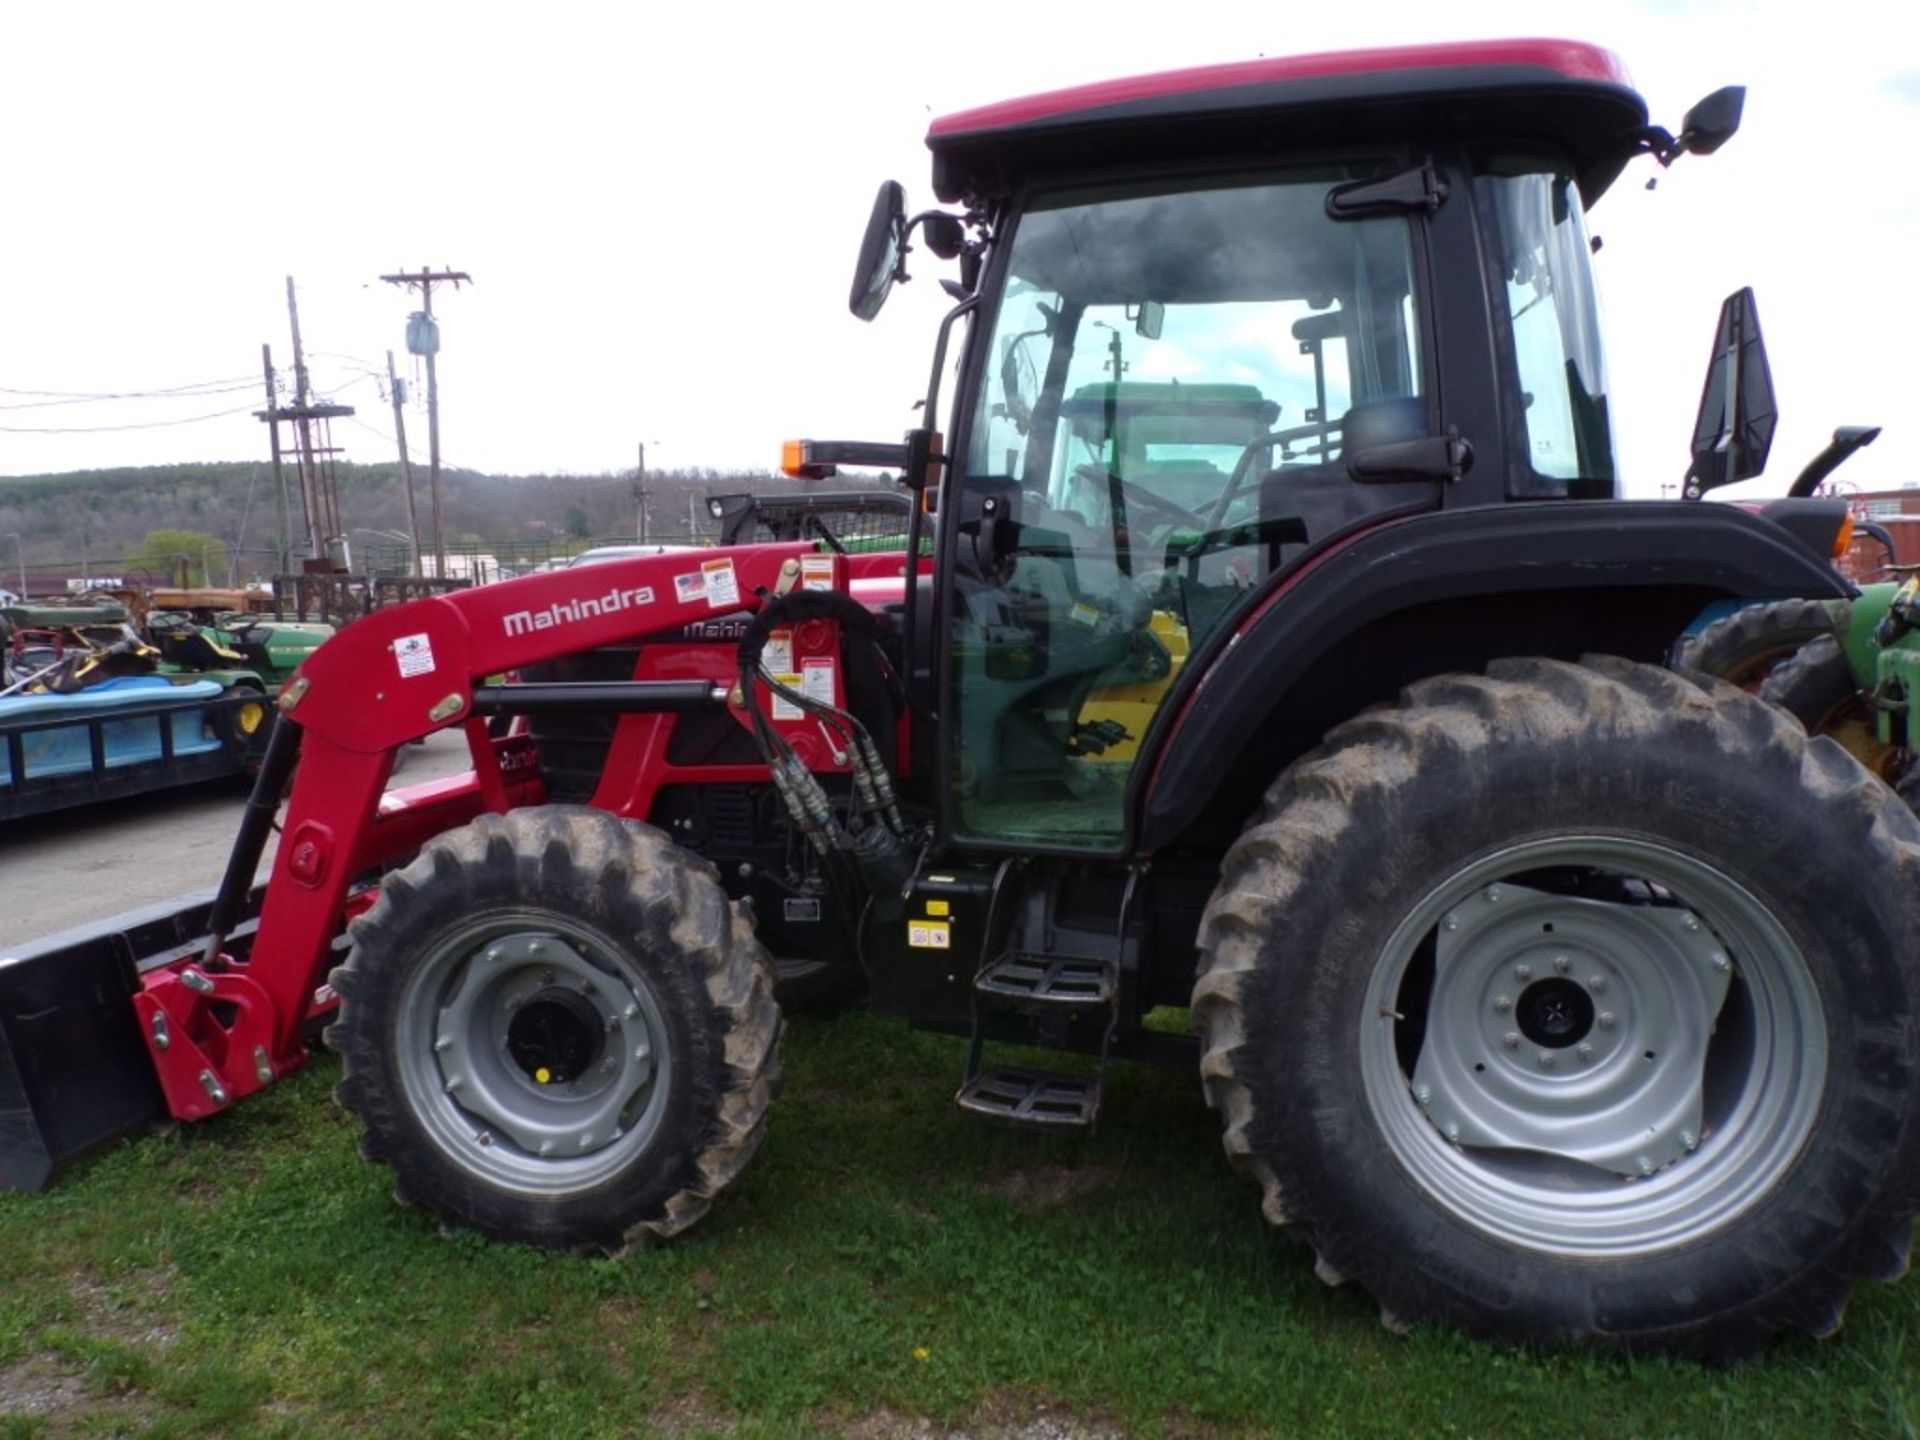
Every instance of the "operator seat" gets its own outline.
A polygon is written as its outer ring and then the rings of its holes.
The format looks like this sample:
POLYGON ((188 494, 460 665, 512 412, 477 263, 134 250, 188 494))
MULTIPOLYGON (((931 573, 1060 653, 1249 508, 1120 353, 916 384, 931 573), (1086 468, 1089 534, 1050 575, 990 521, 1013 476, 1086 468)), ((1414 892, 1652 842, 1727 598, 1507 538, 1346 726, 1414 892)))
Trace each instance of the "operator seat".
POLYGON ((1293 518, 1304 524, 1307 544, 1314 544, 1366 516, 1437 495, 1439 481, 1424 479, 1380 483, 1355 481, 1348 472, 1345 458, 1361 450, 1425 438, 1433 431, 1424 399, 1403 396, 1364 401, 1351 407, 1339 423, 1341 459, 1321 464, 1283 466, 1266 472, 1259 485, 1259 512, 1262 519, 1293 518))

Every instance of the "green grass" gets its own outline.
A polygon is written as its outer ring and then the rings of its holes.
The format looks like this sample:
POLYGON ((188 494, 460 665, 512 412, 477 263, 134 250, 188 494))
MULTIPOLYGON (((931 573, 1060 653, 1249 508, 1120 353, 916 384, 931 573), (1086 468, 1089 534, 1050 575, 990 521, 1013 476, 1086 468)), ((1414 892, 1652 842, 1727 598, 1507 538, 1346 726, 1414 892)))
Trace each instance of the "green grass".
POLYGON ((79 1434, 463 1436, 936 1435, 951 1426, 975 1435, 1468 1436, 1912 1436, 1920 1422, 1920 1283, 1863 1290, 1836 1341, 1785 1344, 1763 1363, 1723 1372, 1685 1364, 1503 1353, 1436 1331, 1387 1335, 1364 1294, 1320 1286, 1307 1253, 1264 1225, 1253 1188, 1230 1173, 1192 1075, 1120 1067, 1097 1135, 1072 1142, 993 1131, 950 1108, 964 1047, 867 1017, 795 1023, 786 1048, 788 1081, 766 1146, 734 1192, 681 1241, 611 1262, 443 1237, 430 1219, 391 1202, 387 1172, 357 1160, 352 1123, 329 1102, 330 1059, 220 1120, 121 1146, 41 1195, 0 1195, 0 1437, 79 1434))

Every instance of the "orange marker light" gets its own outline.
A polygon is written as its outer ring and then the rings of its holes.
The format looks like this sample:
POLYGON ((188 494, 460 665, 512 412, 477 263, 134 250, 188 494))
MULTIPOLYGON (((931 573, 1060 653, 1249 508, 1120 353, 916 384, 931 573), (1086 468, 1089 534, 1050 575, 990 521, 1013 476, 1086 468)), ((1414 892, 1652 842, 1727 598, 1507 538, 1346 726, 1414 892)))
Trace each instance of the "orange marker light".
POLYGON ((1854 532, 1854 524, 1852 515, 1850 511, 1843 517, 1836 534, 1831 553, 1832 558, 1837 561, 1846 555, 1852 543, 1854 532))

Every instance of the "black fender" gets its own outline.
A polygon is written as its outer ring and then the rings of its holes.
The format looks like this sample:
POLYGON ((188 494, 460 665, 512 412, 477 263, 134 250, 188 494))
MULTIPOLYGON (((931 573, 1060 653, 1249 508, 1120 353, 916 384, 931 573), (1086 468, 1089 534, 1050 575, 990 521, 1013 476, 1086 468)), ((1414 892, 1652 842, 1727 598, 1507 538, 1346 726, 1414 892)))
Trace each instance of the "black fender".
POLYGON ((1730 598, 1839 598, 1855 593, 1812 542, 1770 519, 1731 505, 1572 500, 1435 512, 1385 522, 1347 537, 1278 574, 1203 646, 1156 717, 1134 772, 1134 850, 1225 845, 1280 768, 1315 745, 1332 726, 1427 674, 1479 670, 1496 657, 1525 654, 1574 659, 1591 651, 1662 663, 1677 636, 1709 603, 1730 598))

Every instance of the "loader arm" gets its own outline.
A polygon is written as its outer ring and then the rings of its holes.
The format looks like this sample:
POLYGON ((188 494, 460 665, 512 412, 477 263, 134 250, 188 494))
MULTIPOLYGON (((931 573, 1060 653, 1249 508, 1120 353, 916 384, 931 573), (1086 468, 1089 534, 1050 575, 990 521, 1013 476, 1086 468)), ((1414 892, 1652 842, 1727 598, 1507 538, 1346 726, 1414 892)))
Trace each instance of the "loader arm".
POLYGON ((725 663, 687 680, 630 683, 562 697, 487 682, 528 665, 762 607, 763 597, 807 584, 847 588, 848 559, 793 542, 686 554, 649 556, 533 576, 376 611, 327 642, 298 668, 280 700, 286 761, 262 775, 262 822, 245 827, 212 912, 212 939, 161 958, 132 955, 124 942, 89 947, 84 973, 64 949, 0 965, 0 1012, 14 993, 35 995, 33 1041, 2 1013, 0 1109, 32 1121, 19 1165, 0 1152, 0 1186, 37 1186, 71 1155, 159 1118, 150 1085, 130 1082, 77 1131, 53 1115, 73 1088, 58 1049, 93 1052, 96 1040, 138 1078, 138 1048, 151 1063, 166 1115, 190 1121, 212 1115, 305 1064, 307 1023, 333 1001, 325 985, 345 923, 374 899, 363 878, 476 815, 545 799, 529 740, 490 737, 484 712, 513 696, 647 714, 726 702, 725 663), (385 789, 399 747, 454 725, 465 729, 475 767, 467 775, 391 792, 385 789), (224 941, 241 914, 288 765, 293 773, 278 848, 250 947, 224 941), (88 1046, 54 1045, 44 988, 57 969, 74 995, 53 1008, 93 1007, 94 1014, 63 1016, 60 1028, 89 1027, 88 1046), (115 991, 130 995, 132 1024, 113 1019, 115 991))

